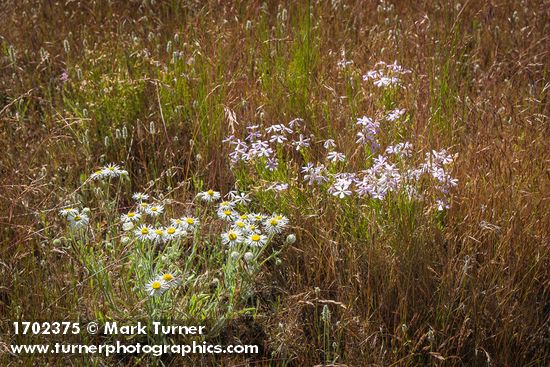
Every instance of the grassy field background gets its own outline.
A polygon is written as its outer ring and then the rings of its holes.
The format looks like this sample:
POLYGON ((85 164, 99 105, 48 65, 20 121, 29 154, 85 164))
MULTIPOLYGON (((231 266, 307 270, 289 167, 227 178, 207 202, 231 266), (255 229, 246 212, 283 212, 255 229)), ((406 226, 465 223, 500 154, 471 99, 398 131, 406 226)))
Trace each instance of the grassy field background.
MULTIPOLYGON (((0 355, 3 365, 150 365, 297 366, 332 365, 363 366, 544 366, 550 364, 550 180, 549 99, 550 4, 546 1, 283 1, 55 1, 23 0, 0 3, 0 311, 3 351, 15 340, 11 325, 14 320, 146 320, 157 312, 167 319, 208 325, 208 340, 225 344, 241 342, 261 345, 259 356, 126 357, 26 356, 0 355), (128 262, 129 246, 122 243, 119 216, 131 206, 131 193, 141 191, 171 203, 170 214, 197 213, 196 193, 211 188, 224 194, 236 187, 251 194, 251 210, 285 215, 291 220, 285 233, 294 233, 298 241, 288 246, 274 240, 273 254, 247 277, 231 283, 223 252, 213 238, 216 222, 193 237, 200 254, 193 258, 182 247, 169 263, 181 274, 195 273, 194 282, 163 298, 162 311, 139 293, 135 267, 128 262), (437 210, 431 201, 412 202, 396 194, 380 200, 352 196, 342 199, 304 182, 298 172, 301 166, 324 159, 323 140, 332 139, 347 158, 344 172, 366 170, 374 152, 357 149, 355 123, 360 116, 374 116, 394 108, 406 109, 401 126, 385 129, 379 138, 382 146, 405 139, 414 145, 413 161, 418 162, 430 151, 445 149, 454 157, 450 173, 459 183, 448 194, 449 209, 437 210), (287 124, 298 117, 312 142, 307 151, 279 150, 280 167, 272 173, 249 163, 230 164, 230 147, 222 141, 231 134, 243 138, 249 125, 287 124), (91 224, 94 235, 82 243, 71 237, 58 210, 75 202, 85 203, 95 215, 91 224), (361 78, 380 61, 396 62, 409 70, 402 88, 386 91, 361 78), (112 161, 128 170, 128 178, 110 188, 89 185, 89 173, 112 161), (274 182, 289 183, 288 191, 279 193, 266 189, 274 182)), ((425 184, 424 197, 436 197, 432 187, 425 184)))

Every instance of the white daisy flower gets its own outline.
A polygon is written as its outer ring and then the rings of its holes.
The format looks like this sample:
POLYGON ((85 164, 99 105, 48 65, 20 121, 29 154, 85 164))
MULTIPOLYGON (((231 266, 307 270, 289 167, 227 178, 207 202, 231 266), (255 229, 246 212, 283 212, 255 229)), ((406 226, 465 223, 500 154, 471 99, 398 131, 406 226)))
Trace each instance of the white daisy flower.
POLYGON ((274 216, 264 221, 264 227, 269 234, 277 234, 281 232, 284 227, 284 223, 277 217, 274 216))
POLYGON ((257 247, 261 247, 267 243, 267 238, 264 234, 253 233, 246 239, 246 243, 251 246, 257 247))
POLYGON ((89 221, 89 217, 86 215, 77 213, 73 215, 69 215, 68 218, 70 224, 72 228, 79 229, 77 228, 82 228, 88 225, 89 221))
POLYGON ((235 204, 232 202, 227 201, 222 201, 218 207, 219 212, 220 211, 227 210, 232 210, 235 204))
POLYGON ((152 239, 153 230, 150 226, 146 225, 142 225, 134 231, 134 233, 137 238, 142 241, 146 241, 152 239))
POLYGON ((172 287, 178 284, 180 280, 176 274, 171 272, 167 272, 158 276, 157 279, 158 280, 165 283, 168 289, 168 287, 172 287))
POLYGON ((239 219, 243 221, 249 221, 250 219, 250 218, 249 214, 244 213, 244 214, 239 215, 239 219))
POLYGON ((181 229, 183 229, 185 228, 185 224, 183 219, 179 218, 173 218, 169 220, 171 221, 170 222, 173 227, 177 227, 181 229))
POLYGON ((145 210, 146 213, 151 216, 157 216, 164 212, 164 207, 163 205, 159 205, 155 204, 153 205, 149 205, 145 210))
POLYGON ((172 226, 170 226, 166 228, 164 232, 164 240, 167 241, 173 240, 178 238, 178 237, 182 236, 184 232, 178 227, 172 226))
POLYGON ((219 192, 215 191, 210 189, 210 190, 204 192, 200 192, 197 196, 199 198, 203 201, 206 202, 210 202, 217 201, 221 196, 219 192))
POLYGON ((132 197, 135 201, 141 202, 149 199, 149 195, 147 194, 145 194, 140 192, 136 192, 138 193, 134 193, 132 197))
POLYGON ((146 202, 140 202, 137 207, 138 211, 142 212, 142 213, 146 212, 148 207, 149 207, 149 204, 146 202))
POLYGON ((127 213, 122 215, 121 217, 121 221, 124 222, 135 222, 139 221, 141 217, 141 213, 137 212, 133 212, 131 211, 127 213))
POLYGON ((98 170, 94 172, 93 172, 90 177, 93 180, 97 180, 101 179, 105 177, 105 172, 102 170, 98 170))
POLYGON ((127 173, 127 172, 123 170, 117 165, 113 163, 107 165, 102 168, 103 175, 104 177, 115 178, 127 173))
POLYGON ((79 212, 78 210, 74 208, 69 207, 60 210, 59 213, 61 216, 66 217, 77 215, 79 212))
POLYGON ((222 242, 225 245, 234 246, 240 243, 244 240, 243 236, 240 231, 232 230, 228 230, 230 231, 221 234, 222 242))
POLYGON ((259 231, 259 227, 255 224, 249 223, 246 227, 245 232, 249 234, 257 233, 259 231))
POLYGON ((250 221, 257 222, 262 222, 264 221, 266 217, 264 214, 256 213, 252 213, 249 215, 250 221))
POLYGON ((244 221, 240 219, 237 219, 233 224, 232 228, 239 231, 245 231, 247 228, 248 224, 244 221))
POLYGON ((182 219, 184 223, 183 226, 184 226, 183 229, 190 232, 194 231, 198 226, 200 224, 198 219, 194 217, 183 217, 182 219))
POLYGON ((162 279, 157 278, 150 281, 146 286, 146 290, 149 296, 159 296, 163 294, 168 288, 168 284, 162 279))
POLYGON ((218 212, 217 213, 219 218, 224 220, 231 221, 236 220, 234 219, 238 218, 238 213, 230 209, 225 209, 227 210, 218 210, 218 212))
POLYGON ((158 228, 154 228, 151 235, 151 239, 157 242, 160 242, 164 240, 165 238, 166 231, 161 227, 156 227, 158 228))
POLYGON ((285 226, 289 223, 289 219, 285 216, 278 214, 273 214, 273 217, 280 221, 283 226, 285 226))

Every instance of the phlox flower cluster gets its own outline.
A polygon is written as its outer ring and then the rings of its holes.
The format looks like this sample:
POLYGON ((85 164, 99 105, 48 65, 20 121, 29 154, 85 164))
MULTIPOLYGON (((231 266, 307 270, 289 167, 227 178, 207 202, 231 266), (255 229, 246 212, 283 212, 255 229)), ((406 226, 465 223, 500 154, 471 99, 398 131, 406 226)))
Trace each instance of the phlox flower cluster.
POLYGON ((382 61, 381 61, 376 64, 374 69, 366 73, 363 77, 364 81, 372 80, 374 85, 380 88, 384 88, 388 87, 399 86, 402 84, 402 77, 407 74, 411 74, 411 71, 402 67, 403 66, 398 65, 396 61, 392 64, 388 64, 382 61))
MULTIPOLYGON (((449 174, 450 166, 453 160, 452 156, 444 150, 426 153, 424 161, 416 167, 413 162, 413 145, 407 141, 394 143, 381 150, 378 136, 381 129, 381 120, 385 124, 394 123, 404 116, 406 110, 397 108, 383 114, 379 120, 365 116, 358 118, 355 124, 360 130, 357 134, 356 144, 362 146, 366 144, 370 147, 369 167, 357 172, 334 172, 336 168, 345 169, 347 160, 345 154, 335 150, 337 145, 334 139, 327 139, 322 143, 327 152, 326 159, 328 166, 321 162, 307 162, 300 170, 303 182, 309 187, 324 187, 328 193, 340 199, 344 199, 355 195, 360 198, 368 198, 376 200, 384 200, 389 193, 398 193, 402 192, 410 198, 416 200, 425 199, 418 192, 417 188, 425 177, 431 177, 431 181, 435 183, 436 194, 435 205, 439 211, 449 208, 447 198, 451 189, 457 185, 457 180, 449 174)), ((229 222, 234 221, 237 215, 232 208, 224 208, 217 213, 220 218, 229 222)), ((289 184, 284 182, 272 182, 266 189, 278 192, 288 190, 289 184)), ((236 149, 229 155, 232 159, 239 154, 242 141, 233 138, 229 139, 236 149)), ((273 125, 267 132, 287 133, 290 129, 282 125, 273 125)), ((253 126, 246 140, 257 139, 261 136, 257 126, 253 126)), ((288 148, 303 144, 303 135, 293 141, 284 141, 288 148)), ((255 144, 247 145, 247 151, 256 149, 261 143, 255 140, 255 144)), ((252 155, 248 154, 239 158, 249 160, 252 155)), ((262 142, 263 149, 267 149, 267 141, 262 142)), ((393 70, 401 70, 396 66, 392 66, 393 70)), ((269 162, 265 168, 269 169, 269 162)), ((259 156, 255 152, 254 157, 259 156)))
POLYGON ((279 167, 279 161, 275 154, 277 146, 289 144, 297 151, 299 151, 310 146, 312 139, 301 133, 297 134, 296 129, 301 127, 302 119, 294 119, 287 124, 278 123, 263 129, 258 125, 247 126, 247 134, 243 141, 233 135, 229 136, 222 141, 228 143, 232 148, 229 157, 232 166, 240 162, 250 162, 265 158, 265 167, 267 170, 274 171, 279 167))

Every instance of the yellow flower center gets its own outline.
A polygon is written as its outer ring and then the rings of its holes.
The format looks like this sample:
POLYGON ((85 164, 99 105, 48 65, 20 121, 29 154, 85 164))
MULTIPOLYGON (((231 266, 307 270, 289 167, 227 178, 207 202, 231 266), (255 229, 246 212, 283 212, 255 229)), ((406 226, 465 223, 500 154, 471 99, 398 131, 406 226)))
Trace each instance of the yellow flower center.
POLYGON ((244 214, 240 216, 240 219, 244 220, 248 219, 248 215, 244 214))
POLYGON ((135 213, 134 212, 130 212, 126 215, 130 218, 131 218, 135 217, 135 213))
POLYGON ((113 171, 114 171, 114 167, 108 167, 108 170, 113 171))
POLYGON ((174 234, 176 230, 175 228, 171 227, 170 226, 167 230, 167 233, 170 234, 174 234))
POLYGON ((224 215, 228 216, 232 214, 232 213, 230 210, 226 210, 222 213, 224 213, 224 215))
POLYGON ((95 171, 96 176, 97 175, 101 174, 102 171, 100 170, 96 170, 98 171, 95 171))
POLYGON ((147 207, 148 205, 148 203, 144 202, 140 203, 140 206, 143 207, 147 207))
POLYGON ((278 220, 282 220, 283 218, 283 216, 281 215, 277 215, 276 218, 278 220))
POLYGON ((166 274, 162 274, 164 275, 162 276, 165 281, 170 281, 174 278, 172 274, 168 273, 164 273, 166 274))
POLYGON ((157 207, 153 207, 152 206, 151 211, 156 212, 158 211, 158 208, 157 207))
POLYGON ((232 232, 228 234, 228 236, 229 240, 234 241, 236 240, 238 236, 237 235, 236 233, 232 232))
POLYGON ((214 191, 212 190, 208 190, 207 193, 209 196, 213 196, 214 195, 214 191))
POLYGON ((235 224, 239 227, 241 228, 245 227, 245 223, 241 221, 237 221, 235 224))
POLYGON ((270 220, 270 224, 273 226, 277 226, 278 224, 278 220, 274 218, 270 220))
POLYGON ((141 229, 141 234, 145 235, 149 234, 149 229, 145 227, 141 229))
POLYGON ((261 237, 259 237, 261 236, 257 234, 253 234, 251 237, 252 241, 256 241, 255 242, 259 241, 261 237))
POLYGON ((73 221, 80 221, 82 219, 80 215, 76 215, 73 219, 75 220, 73 221))
POLYGON ((159 281, 155 281, 151 284, 151 288, 155 290, 157 290, 161 288, 161 283, 159 281))
POLYGON ((192 218, 188 218, 187 217, 186 222, 190 225, 194 224, 194 219, 192 218))
POLYGON ((155 232, 157 235, 162 235, 163 233, 164 232, 160 229, 156 229, 155 232))

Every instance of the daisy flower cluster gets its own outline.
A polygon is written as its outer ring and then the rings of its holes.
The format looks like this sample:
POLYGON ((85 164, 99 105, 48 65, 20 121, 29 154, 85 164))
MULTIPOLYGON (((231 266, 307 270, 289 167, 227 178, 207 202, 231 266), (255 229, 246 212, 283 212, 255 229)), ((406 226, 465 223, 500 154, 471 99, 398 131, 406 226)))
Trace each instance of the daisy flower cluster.
POLYGON ((136 193, 131 197, 136 201, 135 208, 122 215, 121 219, 123 230, 129 231, 133 229, 133 236, 139 241, 161 243, 177 240, 186 236, 193 232, 197 227, 200 221, 196 218, 191 216, 187 216, 179 218, 170 218, 168 225, 154 225, 148 224, 143 220, 150 217, 155 223, 159 223, 160 216, 165 212, 165 205, 153 201, 148 203, 149 195, 142 193, 136 193))
POLYGON ((374 69, 366 73, 363 77, 364 81, 372 80, 374 85, 380 88, 384 88, 392 86, 400 86, 402 83, 402 77, 407 74, 411 74, 411 71, 402 67, 403 66, 398 65, 396 61, 392 64, 388 64, 382 61, 376 63, 374 69))
MULTIPOLYGON (((262 247, 275 235, 280 234, 288 224, 288 218, 282 215, 277 214, 267 215, 259 213, 238 212, 237 206, 245 207, 250 201, 248 194, 233 191, 227 194, 228 200, 223 201, 218 204, 216 213, 218 218, 227 223, 227 230, 220 235, 222 243, 231 247, 244 244, 245 245, 257 248, 262 247)), ((204 202, 210 203, 221 198, 221 193, 211 190, 198 193, 196 197, 200 200, 204 202)))

